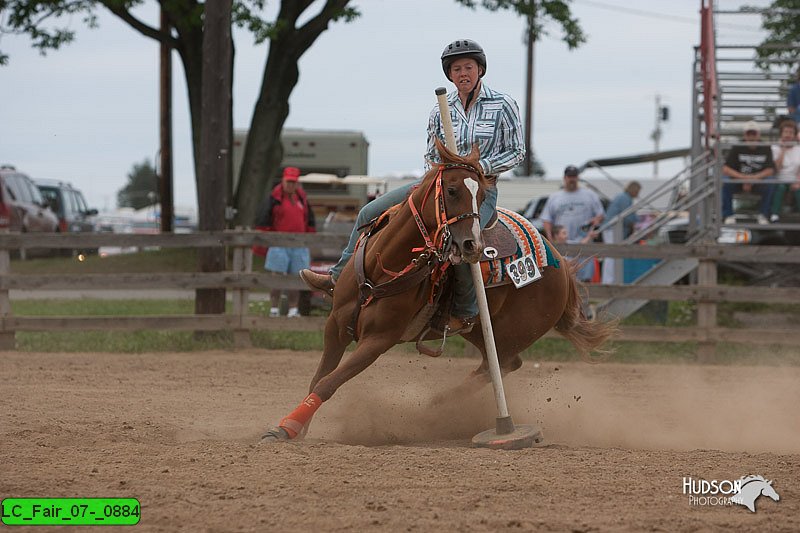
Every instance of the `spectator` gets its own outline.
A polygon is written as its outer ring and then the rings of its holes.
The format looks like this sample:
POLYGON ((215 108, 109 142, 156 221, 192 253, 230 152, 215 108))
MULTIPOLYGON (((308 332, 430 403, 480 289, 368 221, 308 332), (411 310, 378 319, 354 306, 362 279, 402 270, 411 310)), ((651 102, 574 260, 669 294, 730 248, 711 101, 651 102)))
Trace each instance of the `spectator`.
MULTIPOLYGON (((304 233, 316 232, 313 212, 308 204, 305 192, 298 183, 300 171, 297 167, 285 167, 281 182, 276 185, 260 207, 256 226, 265 231, 304 233)), ((265 270, 286 275, 295 275, 310 266, 310 253, 307 247, 270 247, 266 253, 265 270)), ((287 316, 291 318, 299 316, 298 304, 299 298, 299 290, 286 291, 289 305, 287 316)), ((279 309, 281 290, 271 290, 270 295, 271 308, 270 317, 277 317, 280 313, 279 309)))
POLYGON ((578 242, 597 226, 601 223, 604 217, 604 211, 599 198, 593 191, 578 187, 579 171, 575 166, 569 165, 564 172, 564 188, 549 196, 541 214, 546 238, 555 243, 552 230, 554 225, 561 225, 566 227, 569 242, 578 242))
MULTIPOLYGON (((552 232, 554 236, 554 243, 559 244, 586 244, 591 242, 597 237, 597 231, 591 230, 578 240, 569 240, 566 227, 559 225, 552 226, 552 232)), ((587 283, 591 282, 594 276, 594 271, 595 263, 593 258, 580 263, 581 267, 576 276, 582 282, 587 283)), ((569 261, 571 258, 565 256, 569 261)))
POLYGON ((796 123, 800 123, 800 69, 797 70, 795 82, 790 86, 787 98, 787 106, 790 116, 796 123))
POLYGON ((722 199, 722 217, 725 224, 732 224, 736 222, 733 213, 733 196, 734 192, 757 193, 761 198, 759 208, 758 220, 759 224, 767 224, 771 209, 771 200, 773 188, 772 184, 756 183, 735 183, 735 180, 756 180, 769 179, 776 173, 771 148, 760 144, 760 132, 757 122, 750 121, 745 124, 744 133, 744 144, 733 145, 722 168, 723 176, 722 199))
POLYGON ((789 189, 793 192, 796 211, 800 211, 800 146, 797 142, 798 129, 796 123, 790 119, 781 123, 779 144, 772 146, 772 153, 777 173, 777 178, 785 182, 778 184, 775 188, 772 206, 772 214, 770 220, 774 222, 778 221, 782 210, 785 193, 789 189))
MULTIPOLYGON (((616 196, 609 205, 606 214, 606 219, 609 221, 630 207, 638 196, 641 189, 641 184, 636 181, 632 181, 627 184, 624 191, 616 196)), ((615 269, 616 265, 615 258, 605 258, 603 261, 602 274, 602 284, 615 284, 615 269)), ((622 218, 622 240, 633 234, 635 225, 638 220, 637 213, 633 212, 622 218)), ((606 229, 602 232, 603 243, 612 243, 617 242, 615 238, 615 227, 619 222, 613 226, 606 229)))

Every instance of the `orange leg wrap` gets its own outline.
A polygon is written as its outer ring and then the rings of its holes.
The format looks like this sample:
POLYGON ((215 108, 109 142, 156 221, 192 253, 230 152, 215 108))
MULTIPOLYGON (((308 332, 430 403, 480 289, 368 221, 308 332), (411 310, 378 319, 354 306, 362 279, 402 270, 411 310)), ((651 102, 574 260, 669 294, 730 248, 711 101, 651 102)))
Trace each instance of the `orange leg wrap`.
POLYGON ((323 402, 317 394, 311 393, 302 401, 298 407, 280 421, 279 426, 286 430, 291 438, 295 438, 301 432, 303 428, 310 420, 323 402))

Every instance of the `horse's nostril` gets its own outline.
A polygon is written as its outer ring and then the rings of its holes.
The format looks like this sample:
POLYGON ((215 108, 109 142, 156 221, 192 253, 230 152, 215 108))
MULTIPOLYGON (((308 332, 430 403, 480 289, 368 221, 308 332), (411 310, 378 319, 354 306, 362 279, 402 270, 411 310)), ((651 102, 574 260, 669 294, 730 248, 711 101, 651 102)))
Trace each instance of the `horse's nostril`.
POLYGON ((472 240, 466 240, 468 241, 464 241, 463 246, 464 250, 468 252, 471 252, 475 250, 475 242, 472 240))

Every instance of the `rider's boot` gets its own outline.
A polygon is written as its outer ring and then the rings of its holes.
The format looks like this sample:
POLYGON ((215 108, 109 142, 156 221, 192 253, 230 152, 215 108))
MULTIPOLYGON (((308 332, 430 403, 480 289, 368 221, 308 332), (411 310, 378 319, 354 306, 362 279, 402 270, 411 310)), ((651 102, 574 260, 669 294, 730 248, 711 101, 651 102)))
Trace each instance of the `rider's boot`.
POLYGON ((477 316, 465 317, 460 317, 452 315, 451 316, 447 326, 448 330, 448 335, 463 334, 469 333, 473 328, 475 324, 477 316))
POLYGON ((333 296, 333 294, 335 283, 331 275, 318 274, 309 269, 304 269, 300 271, 300 276, 309 288, 325 292, 331 296, 333 296))

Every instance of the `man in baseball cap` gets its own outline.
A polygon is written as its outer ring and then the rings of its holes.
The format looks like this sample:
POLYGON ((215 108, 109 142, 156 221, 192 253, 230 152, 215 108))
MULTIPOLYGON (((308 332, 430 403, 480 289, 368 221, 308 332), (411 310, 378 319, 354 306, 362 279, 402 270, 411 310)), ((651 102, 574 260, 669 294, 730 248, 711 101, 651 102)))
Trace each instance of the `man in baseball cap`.
MULTIPOLYGON (((298 182, 300 171, 297 167, 286 167, 283 172, 281 183, 275 186, 260 207, 255 228, 264 231, 271 231, 297 233, 315 232, 315 221, 313 211, 309 205, 304 191, 298 182)), ((279 247, 271 246, 266 253, 265 270, 280 274, 295 275, 301 270, 310 268, 310 250, 306 247, 279 247)), ((289 306, 287 316, 290 318, 299 316, 299 290, 286 291, 289 306)), ((271 308, 270 317, 276 317, 280 315, 281 290, 272 289, 270 293, 271 308)))
POLYGON ((770 146, 760 144, 760 129, 758 123, 754 121, 749 121, 744 124, 744 144, 734 145, 730 150, 722 168, 723 176, 723 184, 721 198, 723 224, 732 224, 736 222, 733 211, 733 194, 740 192, 752 192, 761 196, 759 211, 757 218, 758 223, 767 224, 771 209, 771 202, 774 185, 753 181, 772 178, 775 172, 775 164, 770 146))
POLYGON ((297 182, 299 178, 300 174, 300 169, 296 167, 286 167, 283 172, 282 177, 284 181, 291 182, 297 182))

